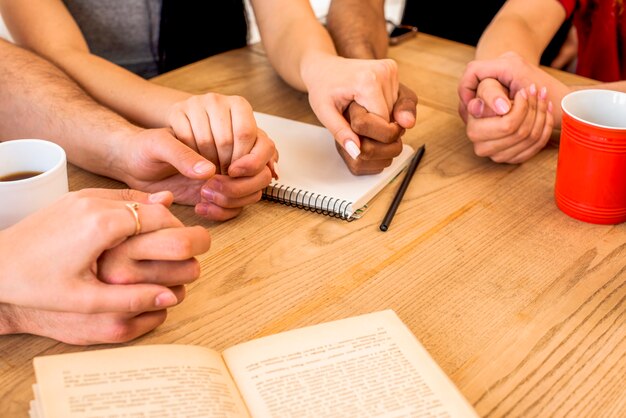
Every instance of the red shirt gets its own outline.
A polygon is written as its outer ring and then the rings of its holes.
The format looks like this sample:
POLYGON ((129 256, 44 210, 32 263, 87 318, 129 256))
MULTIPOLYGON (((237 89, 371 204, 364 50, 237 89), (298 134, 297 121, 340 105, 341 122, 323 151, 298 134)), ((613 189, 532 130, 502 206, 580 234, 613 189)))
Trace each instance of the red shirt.
POLYGON ((577 74, 606 82, 618 81, 626 79, 626 10, 623 10, 623 6, 616 4, 616 0, 558 0, 566 10, 567 18, 573 15, 573 23, 577 30, 579 44, 578 49, 578 55, 577 74))

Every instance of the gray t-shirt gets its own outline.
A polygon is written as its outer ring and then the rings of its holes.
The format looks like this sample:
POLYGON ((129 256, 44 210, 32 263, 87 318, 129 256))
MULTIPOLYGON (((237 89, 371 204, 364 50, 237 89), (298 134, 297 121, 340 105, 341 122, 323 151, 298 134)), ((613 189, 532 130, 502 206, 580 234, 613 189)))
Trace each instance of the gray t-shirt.
POLYGON ((162 0, 63 0, 68 9, 78 24, 85 38, 92 53, 115 63, 143 77, 149 78, 159 73, 157 64, 160 20, 162 0))

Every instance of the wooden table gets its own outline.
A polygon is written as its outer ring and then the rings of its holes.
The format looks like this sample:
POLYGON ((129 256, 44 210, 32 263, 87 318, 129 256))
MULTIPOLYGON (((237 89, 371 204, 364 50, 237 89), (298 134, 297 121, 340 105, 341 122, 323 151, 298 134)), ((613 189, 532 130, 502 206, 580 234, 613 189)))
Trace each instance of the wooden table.
MULTIPOLYGON (((549 147, 524 165, 499 165, 474 155, 457 112, 456 82, 467 62, 472 58, 474 49, 421 34, 416 40, 391 49, 390 55, 399 62, 402 80, 420 96, 417 127, 406 133, 405 141, 414 146, 427 143, 427 153, 387 234, 377 229, 398 184, 385 189, 363 218, 351 223, 263 201, 246 209, 238 218, 220 225, 196 218, 191 207, 174 207, 174 212, 187 224, 203 224, 212 231, 213 243, 210 252, 202 257, 203 277, 189 287, 186 301, 171 311, 165 325, 131 344, 172 343, 197 344, 221 350, 236 343, 298 327, 388 308, 394 309, 483 416, 618 416, 626 411, 626 226, 595 226, 567 218, 554 204, 553 194, 557 149, 549 147)), ((305 96, 288 88, 271 70, 259 46, 225 53, 157 78, 156 82, 196 93, 211 91, 245 96, 256 110, 317 124, 305 96)), ((33 356, 84 350, 35 336, 0 336, 0 417, 25 416, 34 378, 31 360, 33 356)), ((115 182, 71 169, 71 189, 92 186, 120 187, 115 182)))

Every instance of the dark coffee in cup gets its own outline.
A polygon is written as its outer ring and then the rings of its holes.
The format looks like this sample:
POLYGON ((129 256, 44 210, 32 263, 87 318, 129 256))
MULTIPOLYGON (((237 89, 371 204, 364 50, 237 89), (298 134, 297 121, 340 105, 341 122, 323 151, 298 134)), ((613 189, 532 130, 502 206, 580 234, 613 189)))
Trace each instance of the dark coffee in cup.
POLYGON ((22 172, 17 172, 1 176, 0 177, 0 182, 5 182, 21 180, 27 179, 41 174, 44 172, 38 171, 20 171, 22 172))

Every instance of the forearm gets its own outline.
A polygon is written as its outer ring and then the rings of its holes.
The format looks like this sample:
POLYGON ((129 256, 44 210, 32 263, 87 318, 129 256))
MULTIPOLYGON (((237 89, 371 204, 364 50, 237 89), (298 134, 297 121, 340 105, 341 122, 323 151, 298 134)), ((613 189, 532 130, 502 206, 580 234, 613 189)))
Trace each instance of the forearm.
POLYGON ((7 25, 16 43, 44 57, 62 69, 100 103, 116 111, 126 118, 146 127, 167 127, 166 117, 169 106, 175 102, 188 98, 188 94, 155 85, 116 65, 90 53, 87 43, 75 21, 61 0, 33 0, 26 2, 17 2, 9 0, 0 0, 0 11, 6 19, 7 25))
POLYGON ((149 128, 167 127, 167 113, 174 103, 187 99, 191 94, 154 84, 111 62, 85 51, 68 49, 56 51, 41 51, 44 55, 68 74, 97 101, 137 124, 149 128))
POLYGON ((532 37, 532 30, 524 20, 515 16, 496 16, 480 38, 476 50, 476 59, 491 59, 499 56, 506 52, 512 51, 517 53, 530 63, 538 65, 543 49, 538 43, 529 41, 532 37))
POLYGON ((302 0, 257 0, 252 3, 255 11, 264 46, 267 52, 268 58, 281 77, 293 87, 302 91, 307 91, 306 80, 306 70, 315 70, 321 58, 329 56, 338 56, 329 34, 316 19, 308 1, 302 0), (275 12, 280 9, 280 13, 275 12))
POLYGON ((332 0, 327 19, 327 26, 339 55, 350 58, 369 59, 376 59, 385 58, 387 54, 388 39, 384 14, 384 0, 332 0))
POLYGON ((507 0, 483 34, 478 44, 476 55, 477 59, 490 59, 499 56, 505 52, 512 51, 517 53, 530 63, 538 66, 541 55, 566 18, 565 8, 556 0, 507 0))
POLYGON ((121 174, 116 156, 120 140, 139 129, 115 114, 101 107, 91 99, 59 69, 31 53, 0 40, 0 141, 21 138, 42 138, 56 142, 64 148, 71 162, 90 171, 121 179, 121 174))

